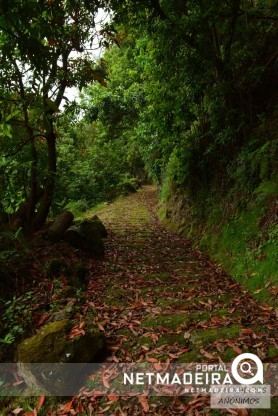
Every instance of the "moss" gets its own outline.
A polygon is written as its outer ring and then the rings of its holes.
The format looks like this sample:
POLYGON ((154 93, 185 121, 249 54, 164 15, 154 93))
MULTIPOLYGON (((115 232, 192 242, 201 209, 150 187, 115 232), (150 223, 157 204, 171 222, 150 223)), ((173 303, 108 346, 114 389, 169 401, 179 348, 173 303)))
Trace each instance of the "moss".
MULTIPOLYGON (((22 408, 24 413, 30 414, 30 409, 37 408, 38 398, 39 397, 32 396, 28 397, 1 397, 1 416, 8 416, 12 414, 12 410, 16 408, 22 408)), ((66 400, 61 397, 50 397, 45 397, 45 401, 39 412, 40 416, 46 416, 50 414, 49 412, 53 410, 53 414, 57 408, 59 404, 66 400)))
POLYGON ((202 357, 200 353, 196 350, 191 350, 179 356, 179 360, 177 360, 181 363, 185 363, 198 362, 202 357))
POLYGON ((238 282, 242 284, 259 300, 275 306, 276 302, 274 287, 278 285, 277 262, 278 258, 277 251, 277 244, 278 228, 276 223, 264 227, 264 218, 267 217, 267 212, 275 212, 271 207, 271 198, 263 201, 254 197, 245 198, 244 209, 238 202, 238 190, 233 189, 225 199, 210 198, 209 204, 206 200, 206 210, 205 214, 200 210, 203 200, 192 202, 185 207, 174 197, 168 201, 166 209, 172 212, 171 219, 164 220, 166 225, 171 228, 174 221, 177 230, 185 217, 187 222, 183 225, 184 233, 190 239, 200 248, 208 253, 212 259, 222 264, 238 282), (225 217, 222 212, 226 212, 225 217), (229 209, 227 214, 227 206, 229 209))
POLYGON ((186 323, 188 324, 191 320, 190 316, 186 313, 179 313, 181 314, 166 315, 160 314, 153 316, 155 317, 149 316, 142 322, 143 326, 156 328, 158 326, 163 326, 168 327, 172 329, 176 329, 180 327, 180 325, 186 323))
POLYGON ((186 302, 185 300, 173 298, 158 298, 156 301, 156 306, 158 306, 164 309, 165 309, 170 306, 184 306, 186 302))
POLYGON ((191 333, 190 342, 197 346, 204 345, 211 342, 222 339, 231 339, 236 338, 239 334, 241 330, 241 328, 237 325, 234 324, 227 327, 221 328, 211 328, 201 331, 192 331, 191 333))
POLYGON ((104 344, 103 336, 98 331, 93 329, 86 331, 84 336, 79 337, 75 337, 71 340, 66 339, 71 327, 69 320, 64 320, 51 323, 42 327, 38 333, 32 337, 25 340, 20 344, 19 344, 17 353, 18 361, 24 363, 40 363, 85 362, 90 362, 93 357, 103 348, 104 344))
POLYGON ((165 334, 162 336, 160 336, 157 342, 156 346, 158 347, 162 345, 172 345, 170 346, 177 344, 183 346, 186 344, 186 341, 184 337, 184 333, 183 330, 181 334, 165 334))
POLYGON ((170 292, 171 293, 175 294, 188 292, 190 288, 196 288, 196 286, 191 284, 187 285, 186 284, 186 288, 182 286, 182 285, 178 283, 169 285, 163 285, 163 283, 160 285, 158 281, 158 285, 156 286, 152 286, 145 288, 144 287, 141 291, 143 298, 146 293, 159 294, 162 298, 164 289, 167 293, 167 296, 170 292))
POLYGON ((278 358, 278 349, 273 346, 269 346, 268 351, 268 355, 267 355, 269 359, 273 359, 278 358))
POLYGON ((222 360, 227 363, 232 361, 238 354, 230 347, 228 347, 224 352, 219 354, 222 360))
POLYGON ((151 281, 161 280, 165 282, 167 282, 173 280, 169 273, 151 273, 149 274, 144 274, 140 275, 140 278, 143 279, 148 280, 151 284, 151 281))
POLYGON ((117 286, 117 288, 111 281, 111 284, 109 288, 105 291, 104 295, 106 304, 117 306, 122 306, 126 304, 127 304, 127 297, 132 297, 134 296, 134 292, 123 289, 121 287, 117 286))
POLYGON ((164 298, 158 298, 156 302, 156 305, 162 307, 162 308, 166 308, 169 306, 186 306, 192 310, 192 308, 200 307, 201 305, 202 311, 205 307, 205 306, 199 302, 208 302, 209 299, 213 303, 217 302, 217 304, 223 304, 223 306, 228 303, 233 296, 232 294, 226 293, 224 294, 207 297, 195 297, 195 296, 188 300, 186 299, 177 299, 176 297, 164 298))
POLYGON ((72 339, 66 339, 71 326, 69 320, 64 320, 59 322, 53 322, 45 326, 34 336, 22 342, 18 348, 18 362, 19 370, 26 383, 29 388, 42 389, 52 394, 56 394, 74 386, 82 380, 82 374, 76 375, 67 367, 62 367, 60 363, 87 363, 96 360, 98 354, 103 350, 105 345, 103 336, 96 329, 86 330, 85 334, 81 336, 77 336, 72 339), (40 363, 38 367, 29 363, 40 363), (51 366, 51 372, 48 370, 51 366))
POLYGON ((23 341, 18 347, 18 361, 26 363, 32 363, 36 362, 39 363, 44 362, 53 363, 57 362, 58 357, 65 349, 66 341, 66 337, 69 332, 70 328, 70 323, 67 319, 62 321, 54 322, 44 326, 36 335, 23 341))
POLYGON ((276 397, 275 397, 271 399, 271 409, 252 409, 251 414, 251 416, 273 416, 278 414, 278 398, 276 397))

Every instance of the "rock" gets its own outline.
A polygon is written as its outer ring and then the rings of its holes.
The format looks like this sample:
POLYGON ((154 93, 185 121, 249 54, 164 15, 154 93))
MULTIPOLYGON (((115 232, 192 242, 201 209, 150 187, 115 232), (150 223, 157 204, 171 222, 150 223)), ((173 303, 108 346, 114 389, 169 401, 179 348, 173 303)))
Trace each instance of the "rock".
POLYGON ((93 216, 93 217, 88 220, 82 221, 84 222, 88 222, 96 227, 100 234, 102 238, 107 238, 108 234, 108 233, 104 225, 101 221, 99 217, 96 215, 93 216))
POLYGON ((82 263, 78 263, 74 268, 74 275, 83 283, 85 283, 87 276, 87 270, 86 266, 82 263))
POLYGON ((73 222, 74 216, 70 211, 64 211, 54 220, 53 224, 52 224, 47 232, 47 236, 53 241, 57 241, 61 240, 64 235, 65 231, 70 227, 73 222))
POLYGON ((87 274, 87 269, 84 264, 80 263, 76 265, 75 265, 73 270, 73 274, 72 283, 75 288, 85 288, 86 284, 87 274))
POLYGON ((80 249, 84 249, 86 242, 84 235, 82 234, 81 233, 79 228, 75 226, 71 226, 73 227, 68 228, 65 233, 64 236, 64 240, 68 243, 75 248, 80 249))
POLYGON ((51 317, 51 321, 55 322, 56 321, 61 321, 66 319, 70 319, 73 313, 73 309, 72 306, 67 306, 67 307, 58 311, 53 313, 51 317))
POLYGON ((99 257, 104 255, 104 245, 99 231, 95 224, 90 222, 91 221, 83 221, 80 225, 80 229, 81 233, 85 236, 86 243, 84 249, 94 255, 99 257))
POLYGON ((28 387, 42 387, 47 391, 55 394, 60 391, 75 383, 76 373, 73 380, 72 374, 64 374, 65 368, 59 364, 64 363, 83 363, 96 362, 96 357, 104 348, 105 344, 103 335, 99 333, 98 329, 85 330, 85 335, 77 336, 70 340, 66 338, 72 328, 69 320, 66 319, 61 321, 53 322, 42 327, 38 333, 32 337, 25 340, 19 344, 17 351, 17 358, 19 370, 28 387), (37 366, 32 365, 34 363, 41 363, 37 366), (50 367, 48 363, 52 363, 50 367))
POLYGON ((66 277, 70 275, 70 270, 66 262, 63 260, 56 258, 52 258, 46 265, 46 270, 47 276, 53 279, 56 278, 63 276, 66 277))

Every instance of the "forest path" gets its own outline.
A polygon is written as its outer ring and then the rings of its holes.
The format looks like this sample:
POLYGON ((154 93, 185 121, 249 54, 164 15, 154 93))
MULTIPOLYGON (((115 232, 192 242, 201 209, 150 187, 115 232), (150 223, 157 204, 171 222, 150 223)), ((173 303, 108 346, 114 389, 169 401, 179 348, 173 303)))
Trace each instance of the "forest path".
MULTIPOLYGON (((199 251, 193 248, 187 240, 168 230, 160 223, 156 215, 157 201, 156 188, 147 185, 136 193, 116 201, 97 212, 110 233, 106 243, 106 255, 103 261, 98 262, 89 283, 86 295, 90 304, 97 312, 95 322, 104 333, 110 350, 110 361, 131 362, 152 360, 178 362, 228 362, 242 352, 253 352, 266 361, 278 354, 275 345, 275 316, 272 308, 260 304, 251 297, 239 284, 234 282, 228 275, 199 251)), ((163 414, 162 409, 157 413, 156 404, 148 414, 163 414)), ((138 412, 135 407, 130 414, 141 414, 142 409, 139 404, 138 412)))

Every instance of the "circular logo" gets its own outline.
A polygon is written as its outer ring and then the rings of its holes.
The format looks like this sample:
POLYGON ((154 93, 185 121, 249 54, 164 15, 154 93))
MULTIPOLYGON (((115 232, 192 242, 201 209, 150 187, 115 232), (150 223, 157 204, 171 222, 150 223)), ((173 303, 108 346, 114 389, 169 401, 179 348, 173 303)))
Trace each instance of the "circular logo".
POLYGON ((234 359, 233 363, 231 368, 232 374, 235 380, 242 384, 253 384, 257 381, 260 381, 263 385, 263 366, 262 362, 259 357, 254 354, 248 353, 243 353, 234 359), (245 360, 252 360, 256 365, 257 370, 255 374, 252 371, 252 367, 250 363, 245 360), (238 365, 240 370, 244 374, 251 375, 251 378, 242 378, 238 371, 238 365), (239 367, 239 363, 241 363, 240 365, 239 367))

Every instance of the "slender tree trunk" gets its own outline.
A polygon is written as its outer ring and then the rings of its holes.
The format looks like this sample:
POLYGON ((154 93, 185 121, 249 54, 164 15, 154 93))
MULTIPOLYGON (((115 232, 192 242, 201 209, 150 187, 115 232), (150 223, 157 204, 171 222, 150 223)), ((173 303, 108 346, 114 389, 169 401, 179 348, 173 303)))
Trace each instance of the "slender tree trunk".
POLYGON ((20 89, 20 95, 22 100, 23 106, 23 112, 25 127, 27 131, 27 137, 31 144, 31 152, 32 160, 31 164, 30 187, 30 193, 24 205, 25 209, 22 214, 21 223, 22 221, 22 226, 26 235, 30 235, 32 231, 32 223, 36 206, 38 200, 37 177, 37 170, 38 158, 35 143, 35 138, 34 134, 33 129, 30 124, 29 116, 28 111, 28 107, 26 104, 26 94, 22 76, 18 67, 16 61, 14 61, 14 65, 18 77, 18 81, 20 89))
POLYGON ((38 199, 38 195, 37 174, 37 166, 38 160, 36 148, 35 143, 35 138, 33 137, 31 141, 31 147, 32 163, 31 167, 30 188, 30 195, 29 195, 25 222, 24 226, 26 235, 30 235, 32 231, 32 224, 35 210, 38 199))
POLYGON ((56 172, 57 165, 56 144, 56 135, 53 129, 53 126, 51 122, 51 129, 50 133, 46 134, 47 141, 48 155, 48 175, 47 179, 43 193, 33 224, 32 231, 36 231, 43 226, 46 220, 50 210, 54 192, 56 172))

